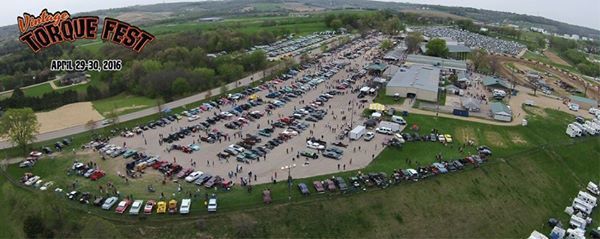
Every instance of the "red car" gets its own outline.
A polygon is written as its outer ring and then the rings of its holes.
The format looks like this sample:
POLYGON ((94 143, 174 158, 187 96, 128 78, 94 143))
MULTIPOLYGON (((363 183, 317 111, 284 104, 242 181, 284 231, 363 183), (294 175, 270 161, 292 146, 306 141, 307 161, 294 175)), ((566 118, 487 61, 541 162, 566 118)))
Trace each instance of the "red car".
POLYGON ((280 121, 287 124, 290 124, 295 120, 287 117, 284 118, 281 118, 280 121))
POLYGON ((169 162, 163 161, 159 161, 152 165, 153 168, 157 170, 169 162))
POLYGON ((327 179, 326 181, 325 179, 325 184, 326 184, 329 191, 334 192, 336 189, 336 187, 333 181, 329 179, 327 179))
POLYGON ((189 175, 190 174, 194 171, 192 168, 189 168, 184 171, 180 171, 182 172, 178 173, 176 177, 180 179, 182 179, 189 175))
POLYGON ((144 213, 147 214, 151 214, 153 210, 156 205, 156 201, 152 200, 148 200, 144 208, 144 213))
POLYGON ((313 183, 315 190, 319 193, 324 193, 325 191, 325 189, 323 185, 320 181, 314 181, 313 183))
POLYGON ((115 210, 116 213, 123 214, 132 203, 132 201, 130 200, 124 200, 120 202, 119 203, 115 210))
POLYGON ((101 170, 96 170, 90 177, 91 180, 94 181, 98 180, 105 176, 105 172, 101 170))

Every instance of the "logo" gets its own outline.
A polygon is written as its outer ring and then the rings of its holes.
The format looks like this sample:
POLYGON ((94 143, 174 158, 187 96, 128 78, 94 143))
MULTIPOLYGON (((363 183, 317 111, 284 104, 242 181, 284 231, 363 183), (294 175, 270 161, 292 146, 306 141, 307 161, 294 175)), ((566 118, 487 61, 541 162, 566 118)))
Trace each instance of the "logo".
MULTIPOLYGON (((24 13, 22 17, 17 17, 18 27, 21 33, 19 40, 27 45, 34 52, 38 52, 53 45, 59 44, 67 41, 72 42, 81 39, 97 39, 99 28, 100 18, 97 16, 87 16, 71 17, 68 11, 50 13, 45 9, 36 17, 28 13, 24 13)), ((104 19, 100 36, 103 41, 107 41, 124 46, 136 52, 141 52, 146 45, 156 39, 153 35, 137 27, 116 19, 108 17, 104 19)))

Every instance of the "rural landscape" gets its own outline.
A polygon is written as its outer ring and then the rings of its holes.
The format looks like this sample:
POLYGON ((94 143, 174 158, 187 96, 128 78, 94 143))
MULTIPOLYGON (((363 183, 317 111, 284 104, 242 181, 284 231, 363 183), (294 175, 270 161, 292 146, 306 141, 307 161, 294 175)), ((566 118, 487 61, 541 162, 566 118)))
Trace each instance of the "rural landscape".
MULTIPOLYGON (((99 38, 63 42, 33 53, 20 39, 21 27, 15 24, 0 27, 0 215, 0 238, 504 238, 600 238, 600 218, 597 207, 600 179, 600 30, 529 15, 463 7, 355 0, 240 1, 232 0, 149 4, 74 13, 69 17, 98 16, 100 32, 106 27, 102 19, 115 19, 156 37, 139 52, 117 44, 99 38), (59 60, 121 64, 86 70, 54 70, 50 63, 59 60)), ((48 12, 63 11, 48 6, 48 12)))

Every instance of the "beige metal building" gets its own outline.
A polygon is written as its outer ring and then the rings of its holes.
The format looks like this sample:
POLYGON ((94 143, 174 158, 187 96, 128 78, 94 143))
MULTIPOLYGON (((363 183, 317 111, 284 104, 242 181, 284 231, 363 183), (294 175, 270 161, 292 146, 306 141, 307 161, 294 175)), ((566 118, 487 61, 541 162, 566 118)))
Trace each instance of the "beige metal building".
POLYGON ((408 68, 400 68, 393 76, 386 86, 386 95, 391 96, 397 96, 417 99, 432 102, 437 102, 438 98, 439 83, 440 73, 440 69, 436 67, 423 65, 413 65, 408 68))

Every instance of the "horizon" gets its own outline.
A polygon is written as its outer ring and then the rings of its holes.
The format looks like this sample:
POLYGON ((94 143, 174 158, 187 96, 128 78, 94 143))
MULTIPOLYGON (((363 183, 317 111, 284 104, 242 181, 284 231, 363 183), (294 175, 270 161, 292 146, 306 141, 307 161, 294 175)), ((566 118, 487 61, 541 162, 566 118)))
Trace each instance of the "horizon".
MULTIPOLYGON (((377 0, 375 1, 445 6, 454 7, 466 7, 519 14, 524 14, 532 16, 537 16, 577 26, 590 28, 595 30, 600 31, 600 15, 594 13, 596 9, 600 9, 600 3, 592 0, 573 0, 568 3, 561 1, 551 1, 545 2, 545 8, 540 8, 540 5, 532 2, 525 2, 518 0, 504 0, 502 3, 493 1, 463 0, 377 0), (596 6, 582 9, 570 9, 578 6, 583 6, 588 5, 596 6), (514 9, 517 5, 524 8, 519 11, 514 9), (513 2, 516 4, 505 4, 508 2, 513 2), (568 9, 573 11, 564 11, 564 9, 568 9)), ((100 2, 68 2, 60 0, 51 0, 42 2, 35 1, 28 4, 16 4, 10 3, 7 7, 0 9, 0 27, 8 26, 17 24, 16 18, 26 12, 37 16, 43 8, 49 8, 50 12, 66 10, 73 14, 116 8, 123 8, 138 5, 148 5, 166 3, 189 2, 202 2, 203 0, 194 1, 186 0, 107 0, 100 2)))

